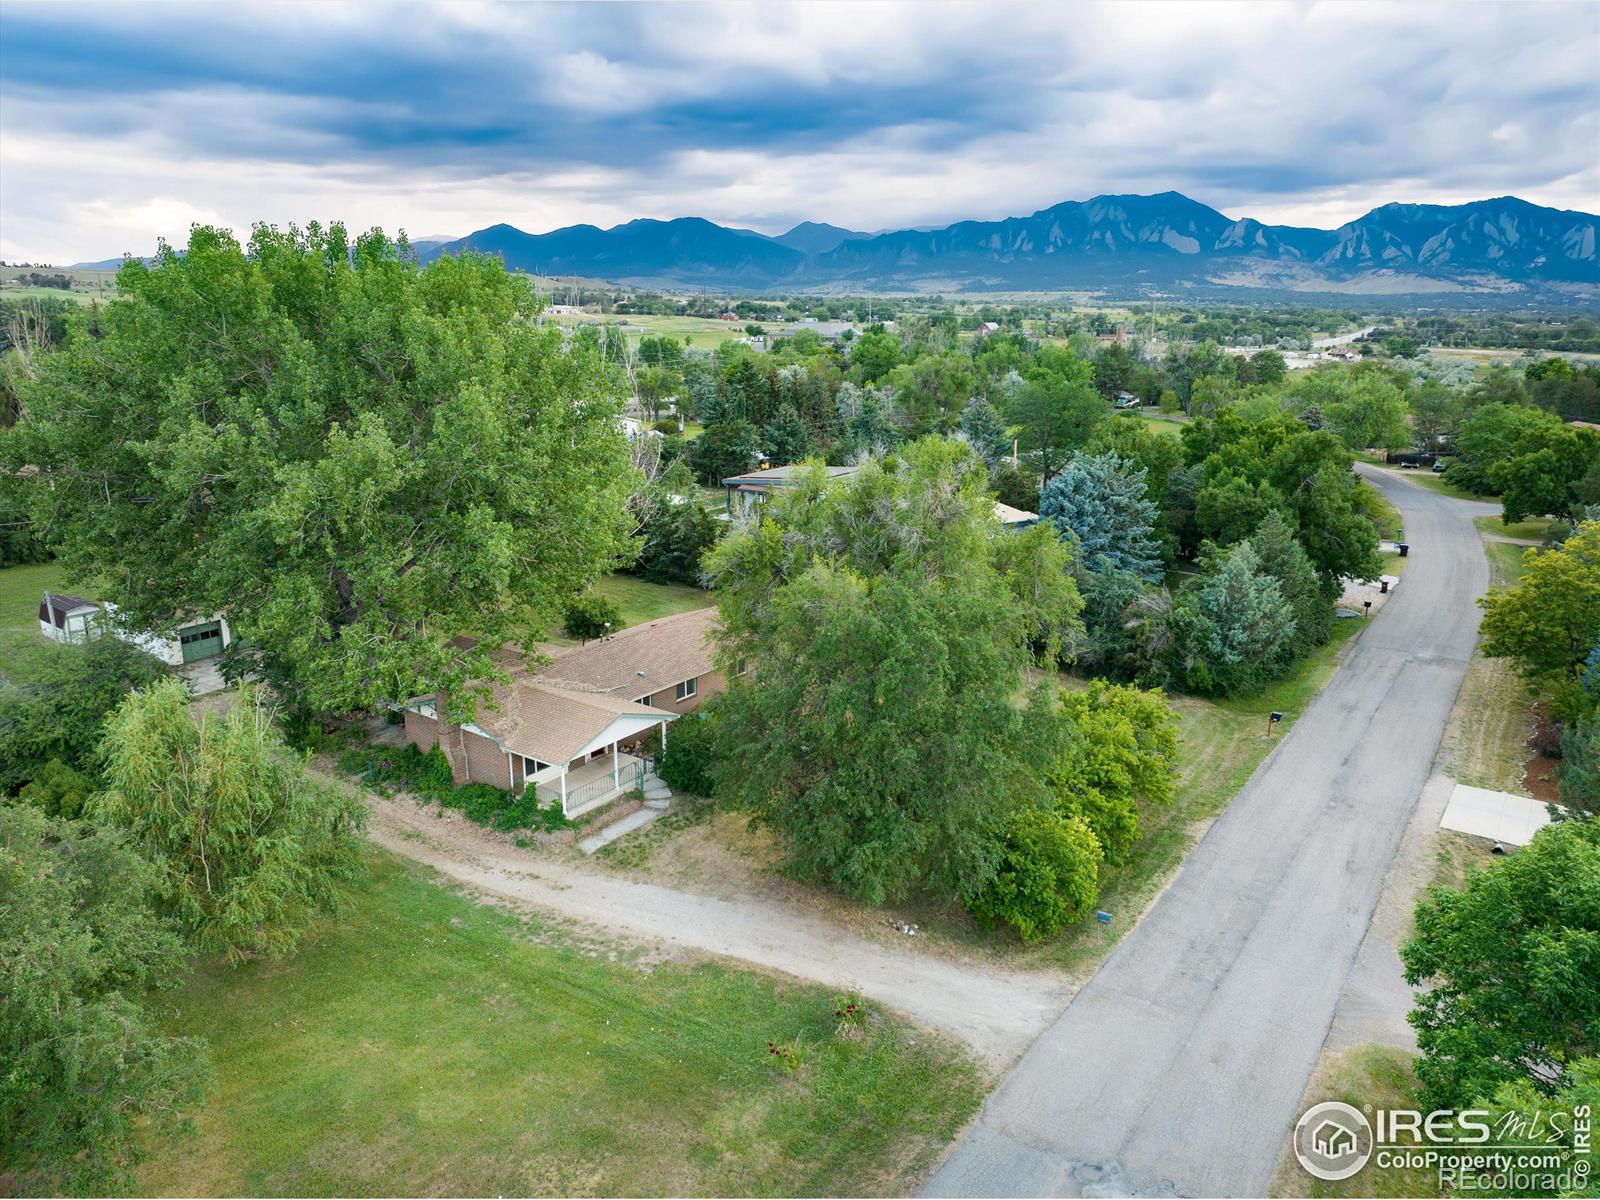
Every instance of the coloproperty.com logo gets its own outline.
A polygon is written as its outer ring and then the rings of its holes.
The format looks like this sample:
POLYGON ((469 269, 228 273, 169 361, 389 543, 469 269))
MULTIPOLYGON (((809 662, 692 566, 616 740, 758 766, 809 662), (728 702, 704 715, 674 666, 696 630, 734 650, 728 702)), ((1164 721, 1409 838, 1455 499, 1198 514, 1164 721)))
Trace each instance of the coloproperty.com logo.
POLYGON ((1293 1145, 1297 1159, 1310 1175, 1329 1182, 1351 1178, 1372 1162, 1379 1168, 1437 1170, 1441 1185, 1459 1194, 1485 1190, 1568 1194, 1581 1191, 1589 1178, 1593 1131, 1591 1107, 1492 1113, 1485 1110, 1442 1110, 1426 1113, 1417 1110, 1358 1108, 1342 1102, 1324 1102, 1307 1109, 1294 1128, 1293 1145))

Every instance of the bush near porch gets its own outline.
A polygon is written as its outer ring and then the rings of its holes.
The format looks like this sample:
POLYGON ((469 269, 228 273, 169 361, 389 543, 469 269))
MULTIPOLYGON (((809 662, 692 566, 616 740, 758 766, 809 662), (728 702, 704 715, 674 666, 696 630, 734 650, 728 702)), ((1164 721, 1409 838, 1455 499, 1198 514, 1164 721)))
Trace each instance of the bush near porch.
POLYGON ((531 788, 519 795, 480 781, 455 786, 446 757, 437 746, 424 753, 412 744, 397 748, 384 746, 353 749, 344 753, 339 760, 340 769, 387 794, 395 787, 463 813, 470 821, 504 832, 524 829, 550 831, 571 827, 575 823, 565 816, 558 805, 539 806, 531 788))
POLYGON ((365 881, 344 911, 290 961, 200 966, 184 988, 163 998, 170 1031, 208 1038, 219 1083, 192 1137, 165 1150, 139 1172, 135 1189, 146 1195, 909 1195, 981 1101, 983 1083, 973 1062, 945 1040, 875 1012, 860 1036, 838 1037, 832 992, 719 963, 644 963, 564 942, 560 932, 469 901, 433 883, 425 870, 374 851, 365 881), (804 1067, 794 1076, 775 1066, 767 1043, 804 1045, 804 1067))

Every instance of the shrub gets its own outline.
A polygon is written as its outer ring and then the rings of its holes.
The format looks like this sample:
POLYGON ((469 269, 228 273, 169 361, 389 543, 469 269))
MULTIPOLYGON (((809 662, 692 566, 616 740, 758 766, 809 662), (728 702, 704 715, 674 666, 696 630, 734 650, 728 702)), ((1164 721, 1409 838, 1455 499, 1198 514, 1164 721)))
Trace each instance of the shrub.
POLYGON ((564 626, 570 636, 582 639, 599 638, 620 627, 620 610, 616 603, 602 596, 589 593, 575 598, 568 603, 564 611, 564 626))
POLYGON ((105 636, 85 644, 52 647, 25 676, 18 672, 0 683, 0 795, 12 794, 54 759, 78 770, 89 769, 107 717, 132 690, 148 686, 165 675, 165 667, 152 656, 114 638, 105 636))
POLYGON ((768 1041, 768 1054, 775 1059, 776 1064, 792 1076, 797 1076, 803 1068, 805 1060, 805 1048, 798 1037, 790 1041, 781 1044, 768 1041))
POLYGON ((30 783, 19 792, 21 801, 43 812, 48 816, 76 819, 82 815, 84 804, 94 789, 94 782, 88 775, 69 766, 58 759, 52 759, 41 768, 30 783))
POLYGON ((1006 825, 998 869, 978 894, 967 901, 969 910, 982 919, 1011 925, 1026 942, 1053 935, 1090 913, 1096 900, 1101 847, 1088 825, 1081 818, 1068 817, 1040 808, 1026 807, 1013 811, 1006 825))
POLYGON ((710 798, 716 793, 711 771, 717 759, 715 743, 715 721, 711 710, 704 708, 672 724, 657 772, 663 781, 674 790, 710 798))

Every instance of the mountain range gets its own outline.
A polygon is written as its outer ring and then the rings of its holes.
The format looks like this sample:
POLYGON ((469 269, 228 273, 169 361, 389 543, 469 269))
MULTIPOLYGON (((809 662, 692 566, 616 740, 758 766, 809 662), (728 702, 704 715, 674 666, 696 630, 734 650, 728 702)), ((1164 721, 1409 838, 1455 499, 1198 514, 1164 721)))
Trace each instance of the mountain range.
POLYGON ((1600 297, 1599 217, 1503 197, 1458 205, 1386 204, 1334 230, 1270 225, 1249 218, 1233 219, 1178 192, 1153 195, 1110 195, 1065 202, 1026 216, 870 234, 810 220, 774 237, 693 217, 635 220, 606 229, 579 224, 536 235, 502 223, 450 241, 420 247, 424 259, 467 250, 499 254, 511 269, 648 285, 753 290, 1084 290, 1130 292, 1151 289, 1257 290, 1361 294, 1452 293, 1498 294, 1554 291, 1572 297, 1600 297))
MULTIPOLYGON (((1286 293, 1458 297, 1463 301, 1600 300, 1597 215, 1538 206, 1511 196, 1453 205, 1387 203, 1334 230, 1264 224, 1251 218, 1233 219, 1176 191, 1151 195, 1108 195, 1058 204, 1025 216, 869 233, 806 220, 776 237, 695 217, 634 220, 605 229, 585 223, 533 234, 502 222, 459 238, 429 237, 411 243, 423 261, 468 250, 499 255, 511 269, 661 287, 751 291, 1028 291, 1077 290, 1127 296, 1180 289, 1195 294, 1286 293)), ((119 259, 77 267, 116 267, 119 259)))

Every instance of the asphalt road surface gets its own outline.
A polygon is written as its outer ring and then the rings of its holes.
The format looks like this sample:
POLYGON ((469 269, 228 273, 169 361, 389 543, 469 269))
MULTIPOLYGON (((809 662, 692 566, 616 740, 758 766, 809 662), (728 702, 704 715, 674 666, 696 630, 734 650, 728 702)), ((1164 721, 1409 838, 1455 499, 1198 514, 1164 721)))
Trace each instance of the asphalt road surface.
POLYGON ((1380 472, 1366 472, 1401 511, 1412 553, 1403 582, 1350 650, 1337 674, 1197 846, 1165 894, 1007 1076, 925 1191, 934 1196, 1157 1195, 1264 1196, 1380 893, 1384 875, 1427 777, 1475 642, 1479 613, 1474 601, 1488 586, 1487 562, 1471 517, 1494 509, 1457 501, 1380 472))

